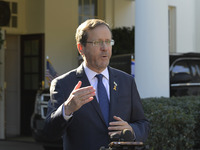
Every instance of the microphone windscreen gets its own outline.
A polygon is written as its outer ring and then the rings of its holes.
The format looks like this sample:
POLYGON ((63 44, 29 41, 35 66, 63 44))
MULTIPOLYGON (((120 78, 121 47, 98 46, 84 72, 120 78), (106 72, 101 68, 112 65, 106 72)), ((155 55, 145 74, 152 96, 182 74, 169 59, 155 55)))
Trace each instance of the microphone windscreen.
POLYGON ((127 129, 125 129, 121 132, 120 141, 126 141, 124 142, 130 141, 134 141, 134 137, 133 133, 129 130, 127 129))
POLYGON ((112 141, 119 141, 120 137, 120 135, 116 133, 114 133, 110 135, 111 142, 112 141))

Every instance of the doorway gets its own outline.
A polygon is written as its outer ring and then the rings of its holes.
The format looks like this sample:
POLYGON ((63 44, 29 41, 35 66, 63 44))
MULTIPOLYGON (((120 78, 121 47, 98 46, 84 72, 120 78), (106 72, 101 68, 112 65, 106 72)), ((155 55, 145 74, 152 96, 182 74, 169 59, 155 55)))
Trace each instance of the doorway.
POLYGON ((34 108, 34 104, 36 95, 38 89, 40 89, 42 81, 44 80, 44 35, 42 34, 35 34, 33 35, 22 35, 21 38, 21 95, 21 122, 21 135, 31 135, 30 122, 31 116, 33 112, 34 108))

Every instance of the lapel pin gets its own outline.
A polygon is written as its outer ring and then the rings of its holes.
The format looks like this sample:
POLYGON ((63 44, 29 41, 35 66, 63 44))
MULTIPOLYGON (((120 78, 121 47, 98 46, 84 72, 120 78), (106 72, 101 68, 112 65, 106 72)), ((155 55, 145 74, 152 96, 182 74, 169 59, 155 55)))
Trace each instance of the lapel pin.
POLYGON ((117 88, 117 84, 114 80, 114 88, 113 88, 116 92, 117 88))

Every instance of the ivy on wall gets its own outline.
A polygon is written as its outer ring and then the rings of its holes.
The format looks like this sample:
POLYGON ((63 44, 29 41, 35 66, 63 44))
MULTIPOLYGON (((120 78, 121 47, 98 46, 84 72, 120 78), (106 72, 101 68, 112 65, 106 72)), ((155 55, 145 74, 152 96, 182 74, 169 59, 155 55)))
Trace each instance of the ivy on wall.
POLYGON ((122 28, 118 28, 112 29, 113 38, 115 41, 115 43, 112 49, 112 54, 114 55, 123 54, 134 53, 134 49, 135 41, 134 39, 135 35, 135 27, 120 27, 122 28))

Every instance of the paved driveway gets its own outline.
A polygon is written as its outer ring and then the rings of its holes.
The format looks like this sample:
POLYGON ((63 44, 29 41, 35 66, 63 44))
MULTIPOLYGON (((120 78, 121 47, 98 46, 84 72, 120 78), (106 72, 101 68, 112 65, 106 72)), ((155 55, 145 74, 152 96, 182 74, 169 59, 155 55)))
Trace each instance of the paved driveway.
POLYGON ((43 145, 41 145, 37 143, 32 140, 21 140, 10 139, 6 140, 0 140, 0 150, 44 150, 42 146, 43 145))

